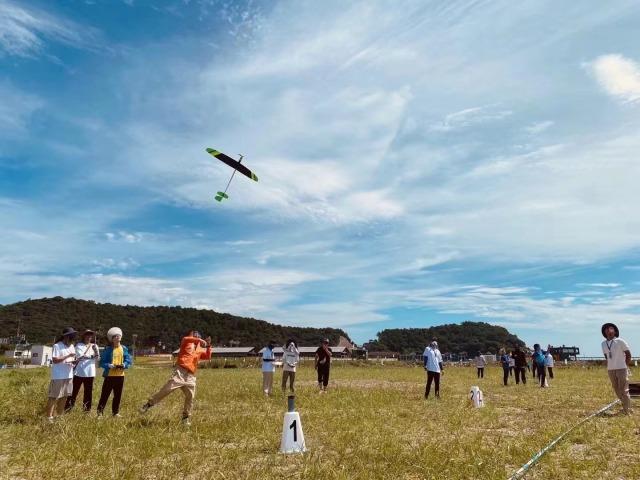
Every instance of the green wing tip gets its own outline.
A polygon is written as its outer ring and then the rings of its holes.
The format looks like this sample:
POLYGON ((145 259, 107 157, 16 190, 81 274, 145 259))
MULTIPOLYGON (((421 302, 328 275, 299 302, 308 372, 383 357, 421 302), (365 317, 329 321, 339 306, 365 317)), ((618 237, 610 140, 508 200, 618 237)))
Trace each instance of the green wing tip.
POLYGON ((218 151, 210 148, 206 148, 207 153, 211 154, 211 155, 215 156, 221 152, 218 151))
POLYGON ((258 178, 257 175, 256 175, 252 173, 252 179, 257 182, 258 182, 258 178))

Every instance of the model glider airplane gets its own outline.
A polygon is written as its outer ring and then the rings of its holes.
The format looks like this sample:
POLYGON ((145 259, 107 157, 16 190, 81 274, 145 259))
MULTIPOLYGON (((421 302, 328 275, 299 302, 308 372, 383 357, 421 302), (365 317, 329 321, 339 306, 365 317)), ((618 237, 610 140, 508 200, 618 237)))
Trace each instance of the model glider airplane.
POLYGON ((224 163, 234 169, 230 179, 224 191, 218 191, 215 198, 219 203, 224 199, 228 199, 227 191, 236 172, 239 172, 257 182, 258 180, 258 176, 245 166, 241 164, 243 157, 241 154, 239 160, 235 160, 223 153, 208 147, 206 150, 208 153, 224 163))

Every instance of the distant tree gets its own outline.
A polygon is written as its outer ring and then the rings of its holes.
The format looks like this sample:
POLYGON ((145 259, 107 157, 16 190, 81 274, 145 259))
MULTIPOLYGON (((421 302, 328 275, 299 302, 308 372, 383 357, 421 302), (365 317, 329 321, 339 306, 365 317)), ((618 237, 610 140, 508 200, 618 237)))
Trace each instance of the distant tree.
POLYGON ((177 348, 181 337, 192 328, 212 337, 217 344, 226 344, 234 340, 245 346, 263 346, 271 339, 283 344, 289 337, 296 339, 299 345, 317 345, 325 337, 336 345, 340 336, 349 337, 344 330, 329 328, 292 327, 272 324, 265 321, 206 310, 177 307, 142 307, 127 305, 100 304, 95 301, 58 297, 24 301, 0 307, 0 337, 14 335, 19 324, 31 343, 51 343, 65 326, 72 326, 77 330, 88 328, 99 331, 103 339, 111 326, 120 326, 125 332, 124 344, 131 342, 132 334, 137 334, 140 346, 149 346, 161 343, 171 349, 177 348))
POLYGON ((516 346, 525 346, 524 342, 503 327, 492 325, 482 322, 472 322, 468 321, 460 324, 449 324, 420 329, 416 328, 408 329, 385 329, 377 334, 377 340, 367 343, 372 347, 370 351, 381 350, 389 350, 404 353, 420 352, 436 337, 441 351, 447 353, 456 353, 467 352, 471 357, 479 351, 486 353, 491 352, 496 353, 501 346, 511 350, 516 346))

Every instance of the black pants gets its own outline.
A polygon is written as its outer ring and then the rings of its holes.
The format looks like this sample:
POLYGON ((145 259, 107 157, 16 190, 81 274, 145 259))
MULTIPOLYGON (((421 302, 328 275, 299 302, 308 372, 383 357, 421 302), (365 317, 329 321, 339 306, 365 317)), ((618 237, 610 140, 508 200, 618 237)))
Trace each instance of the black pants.
POLYGON ((503 381, 505 386, 509 385, 508 384, 508 380, 510 369, 510 367, 503 367, 503 381))
POLYGON ((427 382, 425 392, 425 399, 429 396, 432 383, 435 382, 435 394, 436 398, 439 398, 440 388, 440 372, 427 371, 427 382))
POLYGON ((84 386, 83 397, 83 411, 90 411, 92 404, 93 385, 94 377, 87 377, 73 376, 73 386, 72 395, 67 398, 65 407, 65 411, 69 411, 73 408, 81 386, 84 386))
POLYGON ((537 370, 539 382, 541 387, 544 387, 545 383, 546 375, 545 367, 543 366, 536 366, 537 370))
POLYGON ((522 383, 526 385, 526 367, 515 367, 515 378, 516 384, 520 384, 520 378, 522 379, 522 383))
POLYGON ((537 376, 537 365, 534 360, 534 362, 532 362, 532 367, 531 365, 532 371, 532 375, 535 379, 537 376))
POLYGON ((510 365, 509 370, 509 375, 512 376, 513 376, 513 374, 515 367, 511 367, 510 365))
POLYGON ((548 371, 548 374, 551 379, 555 378, 554 377, 553 372, 553 367, 547 367, 548 371))
POLYGON ((484 367, 477 367, 477 377, 480 378, 484 378, 484 367))
POLYGON ((112 414, 115 415, 119 413, 119 411, 124 381, 124 376, 116 376, 114 377, 104 377, 100 399, 97 408, 98 414, 102 413, 111 394, 113 391, 112 410, 112 414))
POLYGON ((330 364, 328 363, 324 363, 326 364, 318 364, 317 370, 318 376, 318 384, 320 384, 324 387, 326 388, 328 386, 330 369, 330 364))

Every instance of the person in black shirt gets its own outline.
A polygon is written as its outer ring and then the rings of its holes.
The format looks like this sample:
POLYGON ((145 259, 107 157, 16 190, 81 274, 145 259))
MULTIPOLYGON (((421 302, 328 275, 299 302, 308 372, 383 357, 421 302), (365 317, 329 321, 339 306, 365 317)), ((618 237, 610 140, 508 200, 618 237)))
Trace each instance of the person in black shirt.
POLYGON ((519 346, 516 346, 512 356, 515 362, 515 376, 516 384, 519 384, 521 378, 523 384, 526 384, 526 375, 527 361, 525 353, 521 350, 519 346))
POLYGON ((320 347, 316 350, 315 361, 315 367, 318 373, 318 385, 321 392, 325 392, 328 385, 330 368, 332 352, 329 346, 329 339, 324 339, 320 347))

